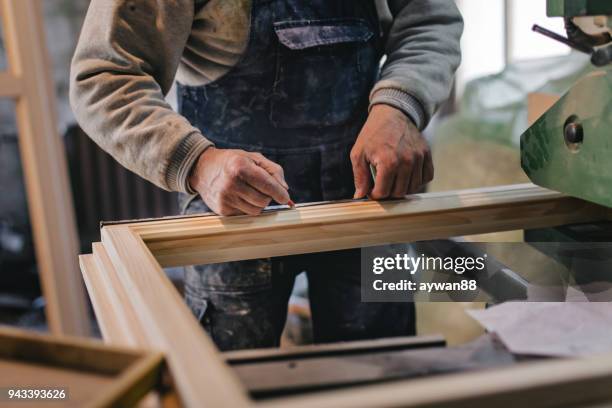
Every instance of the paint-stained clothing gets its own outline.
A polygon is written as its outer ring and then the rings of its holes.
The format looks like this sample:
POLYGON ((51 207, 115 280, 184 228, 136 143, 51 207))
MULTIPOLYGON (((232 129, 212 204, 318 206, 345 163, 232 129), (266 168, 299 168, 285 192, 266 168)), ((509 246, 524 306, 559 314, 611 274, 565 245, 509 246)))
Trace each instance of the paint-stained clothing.
MULTIPOLYGON (((198 86, 178 84, 179 111, 219 148, 236 148, 259 152, 283 167, 292 198, 297 202, 346 199, 353 196, 353 178, 349 153, 367 116, 369 92, 376 82, 383 45, 376 33, 378 26, 374 4, 369 0, 252 0, 250 38, 240 61, 222 77, 208 84, 198 86)), ((307 271, 315 342, 342 341, 414 334, 414 306, 406 303, 362 303, 360 285, 360 253, 356 250, 198 266, 186 268, 185 299, 221 350, 278 346, 295 275, 307 271)), ((199 213, 209 210, 199 196, 182 195, 184 213, 199 213)))
MULTIPOLYGON (((257 2, 246 0, 92 0, 72 64, 70 98, 77 120, 86 132, 105 150, 126 167, 161 187, 172 191, 191 192, 187 181, 189 172, 199 156, 219 135, 204 132, 183 116, 173 111, 164 99, 175 77, 184 85, 196 87, 214 83, 227 75, 243 57, 248 44, 252 9, 257 2)), ((448 95, 454 71, 460 61, 459 40, 462 30, 462 20, 453 0, 371 0, 376 9, 376 24, 372 34, 382 42, 382 49, 387 57, 379 78, 370 90, 370 104, 385 103, 403 110, 421 128, 425 127, 437 107, 448 95)), ((292 121, 291 115, 302 112, 303 105, 296 103, 284 105, 277 103, 268 107, 272 122, 292 121)), ((279 38, 278 58, 291 47, 291 38, 279 38)), ((330 107, 328 120, 333 122, 338 113, 330 107)), ((311 49, 325 49, 313 43, 305 47, 311 49)))

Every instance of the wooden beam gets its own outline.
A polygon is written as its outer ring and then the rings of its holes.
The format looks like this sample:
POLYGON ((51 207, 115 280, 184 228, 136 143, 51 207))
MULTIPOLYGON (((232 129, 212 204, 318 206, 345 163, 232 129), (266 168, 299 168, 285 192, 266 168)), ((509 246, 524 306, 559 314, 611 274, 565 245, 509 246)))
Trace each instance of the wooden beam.
MULTIPOLYGON (((224 217, 209 216, 178 218, 105 226, 102 230, 102 244, 108 260, 96 263, 101 273, 115 272, 118 279, 109 279, 110 285, 124 290, 130 295, 118 302, 132 311, 146 335, 147 345, 164 351, 183 403, 188 406, 236 406, 259 405, 274 407, 290 406, 353 407, 379 406, 450 407, 521 406, 548 406, 612 399, 612 355, 608 354, 595 358, 520 364, 512 368, 397 382, 316 393, 255 403, 247 397, 245 388, 237 380, 176 291, 154 256, 167 263, 212 262, 328 250, 401 241, 417 240, 512 229, 531 228, 597 220, 608 216, 610 210, 531 185, 503 187, 418 195, 406 200, 387 202, 359 202, 331 204, 272 213, 257 217, 224 217), (586 388, 593 390, 587 395, 578 391, 586 388)), ((101 254, 100 246, 93 248, 101 254)))
POLYGON ((247 392, 240 384, 238 379, 216 352, 216 348, 199 324, 161 268, 150 254, 141 239, 127 227, 121 226, 115 228, 102 230, 103 243, 121 284, 129 294, 128 299, 145 331, 148 347, 165 351, 168 364, 184 405, 189 407, 204 406, 224 406, 239 407, 248 405, 247 392))
POLYGON ((88 310, 81 278, 79 274, 77 257, 79 250, 76 225, 63 143, 58 133, 55 108, 55 95, 52 78, 48 69, 50 65, 46 51, 41 7, 43 2, 37 0, 0 0, 7 55, 12 75, 21 78, 21 93, 16 100, 16 115, 22 164, 36 254, 37 264, 46 301, 46 317, 51 331, 56 334, 86 335, 90 333, 88 310))
MULTIPOLYGON (((602 207, 530 184, 434 193, 419 194, 404 200, 378 202, 374 201, 337 203, 269 213, 256 217, 243 216, 233 217, 202 216, 128 224, 145 242, 151 252, 162 266, 167 266, 211 263, 343 249, 399 242, 407 242, 527 228, 535 228, 605 219, 607 210, 602 207)), ((108 225, 104 230, 116 228, 108 225)))
POLYGON ((105 285, 109 292, 109 296, 107 306, 113 308, 115 314, 119 317, 121 324, 121 330, 116 331, 127 335, 128 344, 135 347, 144 347, 147 343, 146 333, 142 328, 142 322, 138 319, 137 312, 130 305, 129 298, 130 294, 119 284, 119 277, 109 258, 107 253, 101 243, 92 244, 94 259, 99 271, 105 271, 100 277, 105 281, 105 285))
POLYGON ((520 363, 510 367, 403 381, 318 393, 296 397, 279 398, 259 405, 268 408, 279 408, 283 407, 302 408, 311 407, 328 408, 411 407, 415 408, 452 407, 482 407, 511 408, 524 406, 535 407, 552 407, 581 406, 585 404, 612 400, 612 354, 608 353, 597 357, 574 359, 552 360, 535 363, 520 363))
POLYGON ((111 308, 107 307, 110 292, 106 287, 105 282, 101 277, 102 274, 98 269, 92 254, 78 256, 80 267, 89 296, 97 318, 97 322, 104 340, 110 344, 120 346, 124 346, 128 344, 127 336, 116 322, 119 318, 111 308))
MULTIPOLYGON (((39 386, 52 387, 58 385, 67 390, 69 400, 72 405, 94 407, 133 406, 148 392, 161 384, 163 364, 163 357, 160 353, 146 352, 107 346, 96 340, 77 338, 62 338, 6 327, 0 327, 0 377, 4 383, 16 388, 39 386)), ((9 402, 2 406, 10 406, 9 402)))
POLYGON ((132 320, 128 323, 126 317, 132 310, 129 303, 125 301, 126 289, 118 284, 116 274, 112 266, 105 263, 106 259, 101 259, 100 250, 96 249, 96 255, 83 255, 79 257, 81 269, 104 341, 117 346, 145 347, 148 343, 144 341, 139 343, 135 333, 139 332, 138 325, 142 323, 137 320, 132 320), (122 299, 125 303, 120 304, 118 299, 122 299), (131 327, 129 323, 136 325, 131 327), (98 267, 99 263, 103 265, 98 267))
POLYGON ((250 349, 224 352, 223 357, 228 363, 234 365, 294 359, 344 355, 351 354, 369 353, 435 347, 446 347, 446 342, 443 336, 437 335, 429 335, 425 336, 416 336, 353 341, 322 344, 317 344, 283 348, 250 349))
POLYGON ((0 98, 17 98, 22 92, 22 86, 20 78, 7 72, 0 72, 0 98))

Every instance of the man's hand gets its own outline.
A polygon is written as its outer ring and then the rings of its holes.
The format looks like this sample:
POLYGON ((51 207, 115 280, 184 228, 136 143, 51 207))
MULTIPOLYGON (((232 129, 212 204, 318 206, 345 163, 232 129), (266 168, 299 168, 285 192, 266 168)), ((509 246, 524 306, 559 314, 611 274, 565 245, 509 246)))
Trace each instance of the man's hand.
POLYGON ((350 155, 352 163, 356 190, 354 198, 362 198, 368 194, 373 199, 382 199, 390 197, 399 198, 403 197, 408 193, 416 193, 421 186, 432 180, 434 171, 430 149, 425 139, 407 116, 397 109, 387 105, 381 104, 372 107, 368 118, 356 141, 350 155), (376 169, 376 179, 372 189, 370 164, 376 169))
POLYGON ((267 159, 262 154, 230 149, 217 149, 213 147, 209 147, 202 153, 193 169, 189 179, 190 186, 201 195, 203 200, 212 211, 220 215, 237 215, 241 214, 258 215, 273 199, 280 204, 287 204, 290 199, 288 192, 288 186, 284 179, 283 169, 277 164, 267 159))

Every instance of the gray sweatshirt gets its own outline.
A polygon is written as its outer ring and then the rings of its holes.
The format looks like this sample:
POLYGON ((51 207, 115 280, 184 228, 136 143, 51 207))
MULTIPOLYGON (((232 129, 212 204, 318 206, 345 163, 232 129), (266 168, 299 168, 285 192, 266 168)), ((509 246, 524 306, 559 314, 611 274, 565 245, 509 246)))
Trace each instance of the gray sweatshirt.
MULTIPOLYGON (((172 191, 191 192, 187 179, 190 171, 200 155, 211 143, 201 132, 170 107, 164 98, 175 79, 184 84, 194 86, 204 85, 218 79, 237 63, 247 45, 251 5, 249 0, 91 0, 72 63, 70 79, 70 101, 79 124, 94 141, 125 167, 163 188, 172 191)), ((460 39, 463 28, 462 18, 453 0, 375 0, 380 22, 386 34, 386 59, 380 78, 370 94, 370 105, 382 103, 397 107, 407 114, 420 129, 424 128, 438 107, 448 96, 454 73, 460 62, 460 39)))

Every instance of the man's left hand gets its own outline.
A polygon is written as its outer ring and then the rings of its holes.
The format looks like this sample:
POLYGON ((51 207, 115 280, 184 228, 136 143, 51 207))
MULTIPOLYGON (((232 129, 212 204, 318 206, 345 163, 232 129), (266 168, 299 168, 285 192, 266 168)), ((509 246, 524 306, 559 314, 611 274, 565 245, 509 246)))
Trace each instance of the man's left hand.
POLYGON ((425 184, 433 179, 434 172, 430 148, 424 137, 407 116, 399 110, 388 105, 380 104, 372 107, 368 118, 358 137, 350 155, 352 164, 356 191, 354 198, 362 198, 368 195, 373 199, 377 200, 391 197, 398 198, 404 197, 407 193, 415 193, 425 184), (371 181, 370 164, 376 169, 376 179, 373 187, 371 181))

